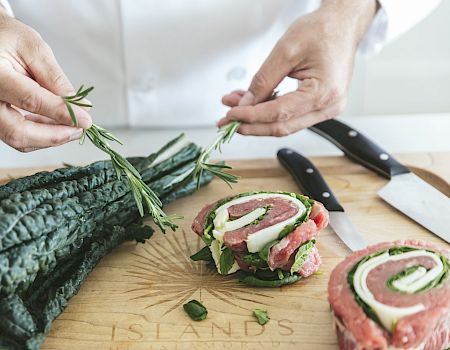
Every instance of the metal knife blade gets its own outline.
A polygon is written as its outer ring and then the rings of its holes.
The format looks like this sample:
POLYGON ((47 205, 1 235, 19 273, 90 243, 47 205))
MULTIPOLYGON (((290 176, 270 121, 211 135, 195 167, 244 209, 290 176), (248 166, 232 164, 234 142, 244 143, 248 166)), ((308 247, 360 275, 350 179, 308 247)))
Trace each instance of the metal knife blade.
POLYGON ((438 236, 450 243, 450 220, 448 216, 450 212, 450 198, 416 176, 407 168, 371 140, 353 128, 337 120, 329 120, 310 127, 311 130, 324 137, 333 143, 345 153, 351 159, 389 179, 389 183, 377 193, 391 205, 417 222, 438 236))
POLYGON ((329 211, 330 219, 330 224, 333 229, 343 242, 353 251, 359 250, 364 248, 368 245, 357 229, 350 220, 345 212, 329 211))
POLYGON ((285 148, 278 151, 277 155, 280 162, 291 174, 302 192, 314 199, 322 202, 325 207, 329 212, 330 216, 330 224, 333 229, 341 240, 353 251, 365 248, 367 245, 361 235, 356 228, 351 222, 344 210, 322 176, 319 171, 310 160, 298 153, 290 149, 285 148))
POLYGON ((394 207, 399 209, 405 214, 417 222, 443 239, 450 243, 450 213, 450 199, 430 185, 412 173, 405 174, 394 176, 388 184, 378 191, 378 194, 387 202, 394 207))

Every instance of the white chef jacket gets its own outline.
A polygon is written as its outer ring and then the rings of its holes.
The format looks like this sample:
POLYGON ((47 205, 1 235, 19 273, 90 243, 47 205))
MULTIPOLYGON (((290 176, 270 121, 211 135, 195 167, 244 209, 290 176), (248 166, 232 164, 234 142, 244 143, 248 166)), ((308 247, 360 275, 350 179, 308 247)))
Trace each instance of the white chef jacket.
MULTIPOLYGON (((96 123, 109 127, 197 127, 213 125, 226 111, 220 102, 223 95, 237 88, 247 88, 253 75, 291 22, 300 16, 312 11, 320 5, 319 0, 163 0, 9 0, 0 0, 1 4, 15 15, 20 20, 37 30, 52 48, 60 64, 74 85, 94 85, 95 89, 89 98, 95 106, 91 112, 96 123)), ((404 32, 436 7, 440 0, 379 0, 381 7, 359 47, 360 51, 369 52, 378 51, 382 45, 404 32)), ((288 80, 282 91, 296 88, 288 80)))

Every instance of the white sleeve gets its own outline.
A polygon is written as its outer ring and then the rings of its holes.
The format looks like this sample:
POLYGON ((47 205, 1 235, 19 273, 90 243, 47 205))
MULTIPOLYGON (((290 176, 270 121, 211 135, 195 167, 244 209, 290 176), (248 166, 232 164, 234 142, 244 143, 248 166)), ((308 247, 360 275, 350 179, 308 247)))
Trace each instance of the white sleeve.
POLYGON ((360 53, 367 54, 379 52, 384 45, 404 33, 415 25, 433 11, 439 4, 442 0, 378 0, 380 7, 372 22, 359 45, 358 50, 360 53))
POLYGON ((14 17, 14 15, 11 7, 8 1, 9 0, 0 0, 0 6, 1 6, 6 10, 7 14, 11 16, 12 17, 14 17))

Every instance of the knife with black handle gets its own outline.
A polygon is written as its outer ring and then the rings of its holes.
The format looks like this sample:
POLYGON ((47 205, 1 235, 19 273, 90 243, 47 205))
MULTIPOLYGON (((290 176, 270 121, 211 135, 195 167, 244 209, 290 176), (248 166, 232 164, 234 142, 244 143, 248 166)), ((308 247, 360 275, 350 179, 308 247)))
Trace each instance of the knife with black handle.
POLYGON ((399 162, 383 149, 357 130, 338 120, 332 119, 317 124, 309 128, 309 129, 330 141, 340 149, 350 158, 356 162, 368 168, 389 179, 397 175, 409 173, 411 171, 399 162))
POLYGON ((310 130, 322 136, 340 148, 349 158, 391 180, 378 193, 381 198, 438 236, 450 243, 450 221, 445 214, 450 212, 450 198, 445 195, 415 175, 405 166, 396 160, 391 155, 360 132, 340 121, 333 119, 313 125, 310 130))
POLYGON ((343 208, 322 176, 319 171, 310 160, 298 153, 288 148, 284 148, 278 151, 277 156, 281 164, 288 170, 303 193, 316 200, 320 201, 329 212, 330 218, 330 225, 343 242, 353 251, 365 248, 366 244, 363 238, 348 218, 343 208))

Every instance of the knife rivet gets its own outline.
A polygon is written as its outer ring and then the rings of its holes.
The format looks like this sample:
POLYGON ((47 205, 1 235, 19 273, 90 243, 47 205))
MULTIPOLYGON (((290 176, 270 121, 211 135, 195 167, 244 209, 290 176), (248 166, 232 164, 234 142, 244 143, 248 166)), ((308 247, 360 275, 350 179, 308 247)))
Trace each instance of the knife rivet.
POLYGON ((389 159, 389 155, 385 153, 381 153, 379 156, 380 159, 383 160, 387 160, 389 159))
POLYGON ((354 130, 351 130, 348 132, 348 136, 351 137, 356 137, 358 134, 358 132, 354 130))
POLYGON ((330 193, 328 192, 323 192, 322 195, 324 198, 329 198, 330 197, 330 193))
POLYGON ((307 168, 306 171, 306 173, 311 174, 315 171, 311 168, 307 168))

